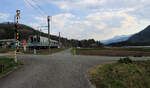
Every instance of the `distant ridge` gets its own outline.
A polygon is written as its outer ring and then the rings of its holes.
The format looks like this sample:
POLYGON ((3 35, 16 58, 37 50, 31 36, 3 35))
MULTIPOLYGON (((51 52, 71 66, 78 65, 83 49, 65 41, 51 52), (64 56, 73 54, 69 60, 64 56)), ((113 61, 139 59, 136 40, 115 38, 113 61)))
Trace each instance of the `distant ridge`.
POLYGON ((114 46, 150 46, 150 25, 148 26, 143 30, 131 36, 128 40, 120 42, 114 43, 109 44, 109 45, 114 46))
MULTIPOLYGON (((14 39, 15 31, 15 23, 11 22, 2 22, 4 23, 0 23, 0 40, 5 39, 14 39)), ((38 31, 31 27, 23 24, 19 24, 20 37, 20 41, 21 40, 25 39, 28 40, 29 36, 35 35, 39 35, 44 37, 48 37, 48 34, 43 32, 38 31)), ((71 46, 75 47, 79 45, 80 43, 80 41, 78 40, 72 39, 68 39, 61 36, 60 39, 60 41, 64 48, 65 47, 71 47, 71 46)), ((59 37, 54 35, 50 35, 50 38, 53 40, 59 41, 59 37)))
POLYGON ((145 29, 134 35, 130 38, 129 37, 128 42, 134 42, 132 43, 137 42, 150 42, 150 25, 145 28, 145 29))
MULTIPOLYGON (((4 23, 0 23, 0 40, 5 39, 14 39, 15 31, 15 24, 12 22, 2 22, 4 23)), ((48 37, 48 34, 44 33, 34 29, 34 28, 31 27, 23 24, 19 24, 20 38, 20 40, 26 39, 26 41, 29 37, 30 36, 40 34, 41 36, 48 37)), ((70 44, 71 44, 67 38, 65 38, 61 37, 61 43, 65 44, 66 46, 70 46, 70 44)), ((59 40, 58 36, 52 35, 51 34, 51 39, 58 41, 59 40)))
MULTIPOLYGON (((15 31, 15 24, 12 22, 3 22, 5 23, 0 23, 0 39, 13 39, 15 34, 14 35, 15 31)), ((23 24, 19 24, 20 38, 21 39, 27 39, 30 35, 34 35, 36 32, 37 31, 33 29, 33 28, 23 24)))
POLYGON ((101 40, 102 43, 107 44, 119 42, 125 41, 129 39, 132 35, 122 35, 120 36, 116 36, 110 39, 106 40, 101 40))

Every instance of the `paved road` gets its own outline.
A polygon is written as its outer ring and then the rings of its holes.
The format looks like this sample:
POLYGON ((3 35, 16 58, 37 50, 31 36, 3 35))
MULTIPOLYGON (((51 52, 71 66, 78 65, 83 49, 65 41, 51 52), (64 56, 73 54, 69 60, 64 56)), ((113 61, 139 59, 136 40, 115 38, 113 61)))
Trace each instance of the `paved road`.
MULTIPOLYGON (((101 64, 112 61, 115 61, 119 59, 120 58, 114 57, 108 57, 90 56, 74 56, 70 54, 70 49, 67 50, 62 52, 47 56, 27 55, 19 55, 19 58, 24 59, 24 61, 25 65, 24 65, 20 68, 11 74, 1 79, 0 80, 0 88, 92 88, 92 87, 88 81, 87 78, 87 70, 96 65, 101 64)), ((146 58, 144 59, 148 59, 150 58, 146 58)))

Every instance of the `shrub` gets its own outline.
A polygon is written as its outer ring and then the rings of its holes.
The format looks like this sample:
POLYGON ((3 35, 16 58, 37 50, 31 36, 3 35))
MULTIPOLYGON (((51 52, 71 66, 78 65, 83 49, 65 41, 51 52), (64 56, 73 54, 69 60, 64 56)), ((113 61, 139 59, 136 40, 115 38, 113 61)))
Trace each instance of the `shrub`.
POLYGON ((117 62, 122 63, 128 64, 133 62, 132 61, 129 57, 128 57, 124 58, 119 58, 121 59, 117 62))

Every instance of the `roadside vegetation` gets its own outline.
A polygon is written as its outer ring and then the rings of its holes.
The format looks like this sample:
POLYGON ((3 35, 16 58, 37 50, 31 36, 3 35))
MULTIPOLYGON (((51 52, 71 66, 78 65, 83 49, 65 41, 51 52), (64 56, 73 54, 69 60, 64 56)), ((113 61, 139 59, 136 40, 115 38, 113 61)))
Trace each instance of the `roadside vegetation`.
POLYGON ((90 70, 88 74, 89 74, 89 78, 92 84, 96 86, 96 88, 150 88, 150 61, 134 61, 134 62, 128 58, 122 58, 124 59, 120 59, 118 62, 114 63, 110 63, 98 66, 90 70))
POLYGON ((9 51, 13 51, 13 49, 4 48, 0 48, 0 53, 8 53, 9 51))
MULTIPOLYGON (((55 48, 53 49, 49 49, 51 50, 46 49, 40 50, 36 50, 38 56, 39 55, 48 55, 59 52, 63 51, 69 48, 55 48)), ((26 54, 34 54, 33 50, 31 50, 26 52, 24 53, 26 54)))
POLYGON ((20 61, 17 62, 19 63, 15 63, 13 58, 0 57, 0 77, 4 76, 15 69, 20 65, 24 63, 20 61))
POLYGON ((76 55, 76 49, 74 48, 73 47, 71 51, 72 55, 76 55))
POLYGON ((139 57, 146 56, 150 56, 150 48, 143 47, 139 48, 128 48, 120 47, 118 48, 77 48, 76 50, 76 54, 79 55, 91 55, 106 56, 130 56, 139 57))

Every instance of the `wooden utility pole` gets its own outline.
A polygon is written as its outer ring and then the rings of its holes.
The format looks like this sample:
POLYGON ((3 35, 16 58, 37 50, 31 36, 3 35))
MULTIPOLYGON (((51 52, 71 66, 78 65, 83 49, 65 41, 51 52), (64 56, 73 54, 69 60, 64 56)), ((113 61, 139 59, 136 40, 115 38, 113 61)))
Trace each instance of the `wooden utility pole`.
POLYGON ((48 23, 48 41, 49 43, 48 48, 50 51, 50 22, 52 17, 50 16, 47 17, 48 23))

